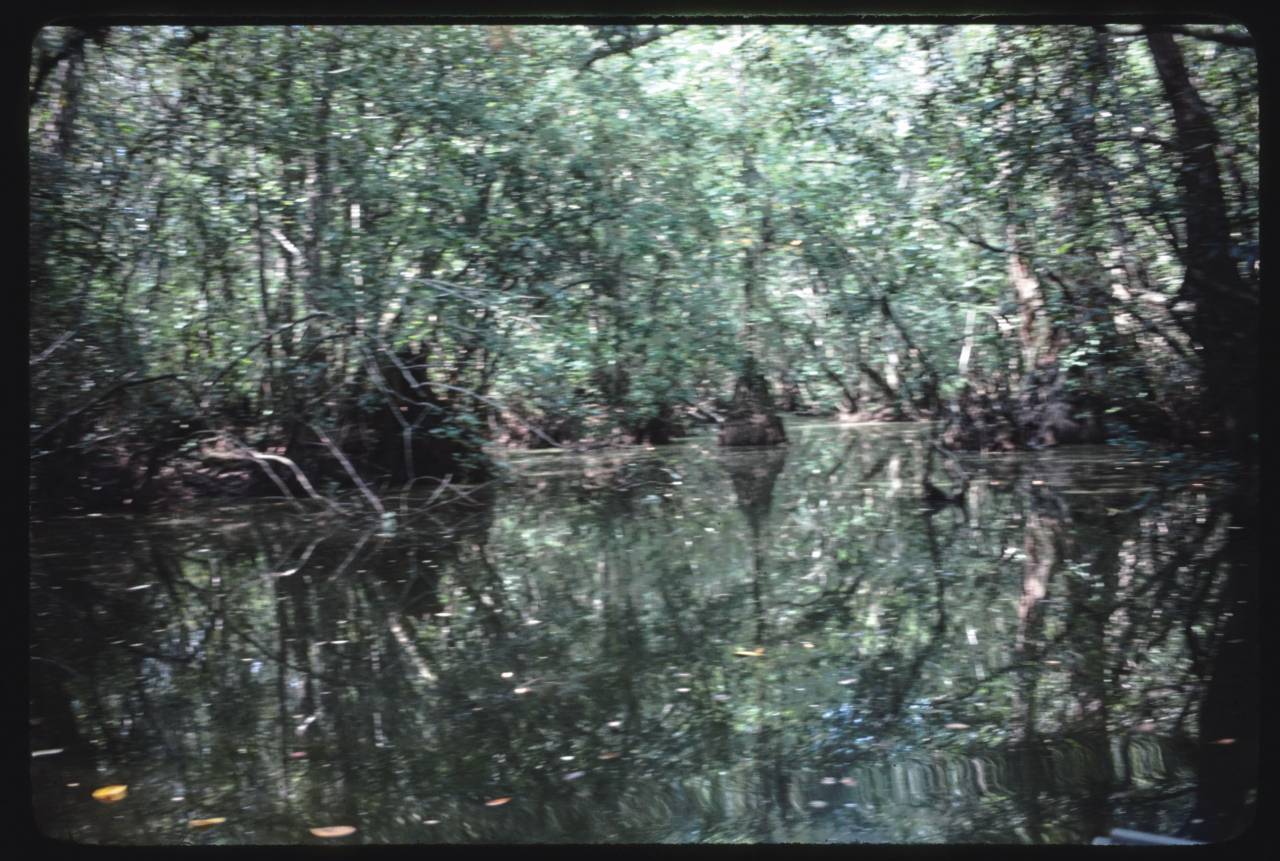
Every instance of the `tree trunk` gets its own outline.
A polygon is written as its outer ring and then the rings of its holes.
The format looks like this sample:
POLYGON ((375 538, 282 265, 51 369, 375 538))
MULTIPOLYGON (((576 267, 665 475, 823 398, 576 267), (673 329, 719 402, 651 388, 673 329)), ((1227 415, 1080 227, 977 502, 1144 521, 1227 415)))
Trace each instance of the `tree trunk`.
POLYGON ((1258 293, 1242 279, 1234 260, 1224 193, 1215 153, 1219 139, 1209 111, 1192 82, 1181 52, 1170 32, 1148 32, 1147 40, 1174 119, 1177 147, 1183 160, 1179 171, 1186 240, 1184 252, 1185 274, 1179 297, 1195 306, 1185 325, 1187 334, 1200 346, 1208 415, 1216 417, 1217 426, 1209 431, 1223 434, 1226 445, 1238 455, 1257 456, 1254 436, 1257 430, 1258 293))

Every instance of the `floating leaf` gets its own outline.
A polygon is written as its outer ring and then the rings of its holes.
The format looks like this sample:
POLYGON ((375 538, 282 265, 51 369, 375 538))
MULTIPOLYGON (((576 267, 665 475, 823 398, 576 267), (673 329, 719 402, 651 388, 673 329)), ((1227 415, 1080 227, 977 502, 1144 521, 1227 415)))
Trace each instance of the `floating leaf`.
POLYGON ((492 799, 485 802, 485 805, 491 807, 495 807, 504 805, 508 803, 512 800, 512 797, 501 797, 492 799))
POLYGON ((762 657, 764 654, 764 650, 761 646, 753 650, 749 650, 741 649, 735 650, 734 655, 744 657, 762 657))
POLYGON ((957 730, 961 730, 968 729, 970 725, 962 723, 956 722, 954 723, 949 723, 945 725, 945 729, 957 730))
POLYGON ((93 798, 103 803, 109 804, 118 802, 124 799, 127 795, 128 785, 109 785, 94 790, 92 794, 93 798))
POLYGON ((213 817, 211 818, 199 819, 191 820, 189 824, 191 828, 205 828, 221 824, 226 822, 226 817, 213 817))
POLYGON ((310 833, 319 838, 334 838, 343 837, 355 833, 356 828, 348 825, 316 827, 310 829, 310 833))

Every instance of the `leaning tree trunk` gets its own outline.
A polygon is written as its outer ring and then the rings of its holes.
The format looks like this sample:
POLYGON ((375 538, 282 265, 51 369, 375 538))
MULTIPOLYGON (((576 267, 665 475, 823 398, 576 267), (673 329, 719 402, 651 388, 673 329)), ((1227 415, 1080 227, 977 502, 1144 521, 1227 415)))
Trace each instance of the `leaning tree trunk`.
POLYGON ((1195 306, 1183 326, 1200 349, 1208 415, 1216 417, 1218 426, 1209 430, 1223 434, 1227 446, 1239 454, 1256 456, 1258 357, 1258 290, 1241 276, 1232 254, 1231 230, 1215 150, 1219 140, 1211 115, 1191 80, 1180 49, 1170 32, 1149 32, 1146 38, 1174 118, 1177 147, 1182 156, 1179 174, 1185 223, 1184 278, 1179 297, 1195 306))

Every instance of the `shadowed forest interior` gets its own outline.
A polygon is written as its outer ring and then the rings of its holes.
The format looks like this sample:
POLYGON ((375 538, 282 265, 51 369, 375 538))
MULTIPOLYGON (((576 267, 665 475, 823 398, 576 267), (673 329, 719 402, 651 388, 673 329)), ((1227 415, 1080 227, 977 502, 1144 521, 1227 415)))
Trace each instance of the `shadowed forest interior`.
POLYGON ((33 34, 29 72, 29 451, 32 790, 36 818, 47 835, 92 843, 505 842, 1088 842, 1120 827, 1207 842, 1234 837, 1252 822, 1257 783, 1257 509, 1260 270, 1258 81, 1254 37, 1239 24, 728 24, 667 22, 627 24, 154 26, 50 25, 33 34))

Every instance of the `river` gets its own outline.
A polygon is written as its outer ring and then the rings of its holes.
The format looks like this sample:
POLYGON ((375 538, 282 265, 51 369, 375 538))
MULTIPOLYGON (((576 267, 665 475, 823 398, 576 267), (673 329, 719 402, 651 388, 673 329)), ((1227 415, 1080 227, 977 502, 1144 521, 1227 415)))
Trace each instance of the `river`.
POLYGON ((935 461, 932 481, 950 491, 967 475, 963 506, 922 503, 927 432, 914 426, 789 422, 790 444, 774 450, 719 450, 709 437, 590 455, 544 452, 511 455, 504 480, 448 507, 453 490, 392 502, 394 524, 308 515, 281 501, 198 506, 147 516, 102 515, 30 525, 31 800, 38 827, 49 837, 96 844, 879 842, 883 843, 1086 843, 1115 827, 1216 837, 1248 821, 1257 784, 1256 535, 1231 473, 1186 456, 1103 446, 959 458, 957 471, 935 461), (101 801, 91 793, 104 786, 128 787, 101 801))

